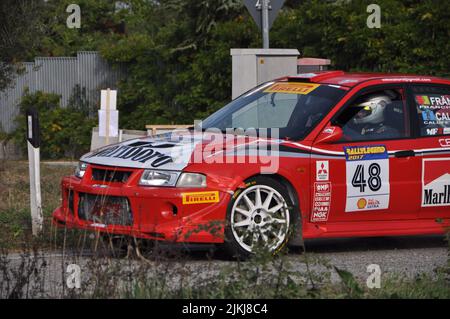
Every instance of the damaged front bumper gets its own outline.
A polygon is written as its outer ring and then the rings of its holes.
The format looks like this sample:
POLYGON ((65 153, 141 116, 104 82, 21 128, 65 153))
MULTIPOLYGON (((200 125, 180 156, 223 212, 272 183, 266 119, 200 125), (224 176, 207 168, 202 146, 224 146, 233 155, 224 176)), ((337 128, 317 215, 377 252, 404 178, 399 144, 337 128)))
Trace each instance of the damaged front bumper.
POLYGON ((72 176, 63 178, 61 185, 62 191, 62 205, 53 212, 53 223, 59 227, 84 229, 112 234, 132 236, 140 238, 178 242, 223 243, 223 225, 230 196, 228 191, 219 189, 213 185, 207 188, 195 189, 168 187, 146 187, 137 185, 143 170, 90 165, 82 179, 72 176), (98 180, 98 171, 105 171, 104 177, 109 177, 98 180), (190 196, 196 200, 186 200, 190 196))

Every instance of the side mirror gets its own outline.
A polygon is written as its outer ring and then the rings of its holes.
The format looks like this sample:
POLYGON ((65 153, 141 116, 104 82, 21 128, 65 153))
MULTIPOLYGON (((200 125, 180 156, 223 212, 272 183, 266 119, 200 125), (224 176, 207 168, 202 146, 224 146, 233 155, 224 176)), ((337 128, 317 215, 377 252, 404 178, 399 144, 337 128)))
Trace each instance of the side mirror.
POLYGON ((323 144, 336 142, 342 139, 343 133, 342 128, 341 128, 337 126, 327 126, 319 135, 315 142, 317 144, 323 144))

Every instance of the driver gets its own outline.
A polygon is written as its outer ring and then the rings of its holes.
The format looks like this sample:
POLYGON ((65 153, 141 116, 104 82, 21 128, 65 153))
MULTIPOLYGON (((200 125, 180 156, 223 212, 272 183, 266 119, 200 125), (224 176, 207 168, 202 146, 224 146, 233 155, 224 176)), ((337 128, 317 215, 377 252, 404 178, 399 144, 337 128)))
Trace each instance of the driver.
POLYGON ((343 129, 344 135, 352 139, 354 138, 359 139, 362 137, 369 139, 387 139, 394 138, 399 136, 399 131, 396 129, 385 124, 385 120, 386 106, 392 102, 390 97, 386 95, 371 95, 363 102, 352 106, 361 109, 350 121, 349 125, 345 125, 343 129))

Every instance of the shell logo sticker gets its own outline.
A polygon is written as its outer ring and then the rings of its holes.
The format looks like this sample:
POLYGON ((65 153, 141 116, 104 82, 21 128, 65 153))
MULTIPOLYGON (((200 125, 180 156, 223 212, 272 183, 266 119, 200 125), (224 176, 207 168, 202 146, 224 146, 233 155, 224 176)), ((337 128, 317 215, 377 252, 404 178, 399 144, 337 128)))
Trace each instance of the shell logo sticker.
POLYGON ((198 192, 182 193, 182 205, 191 204, 213 203, 219 202, 219 195, 218 191, 211 191, 207 192, 198 192))
POLYGON ((357 203, 358 209, 362 209, 366 208, 367 204, 367 200, 363 198, 362 198, 360 199, 359 199, 357 203))
POLYGON ((263 92, 270 93, 283 93, 294 94, 307 95, 321 85, 319 84, 306 83, 292 82, 279 82, 272 85, 263 92))

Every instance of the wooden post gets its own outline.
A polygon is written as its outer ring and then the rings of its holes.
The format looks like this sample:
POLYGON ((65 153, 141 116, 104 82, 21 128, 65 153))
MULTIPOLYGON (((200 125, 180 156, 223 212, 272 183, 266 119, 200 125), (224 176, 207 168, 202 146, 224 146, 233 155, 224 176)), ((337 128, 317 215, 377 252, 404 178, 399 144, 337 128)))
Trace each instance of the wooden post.
POLYGON ((106 145, 109 145, 109 139, 110 113, 110 88, 107 89, 106 100, 106 145))

